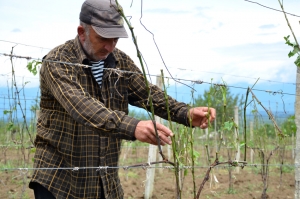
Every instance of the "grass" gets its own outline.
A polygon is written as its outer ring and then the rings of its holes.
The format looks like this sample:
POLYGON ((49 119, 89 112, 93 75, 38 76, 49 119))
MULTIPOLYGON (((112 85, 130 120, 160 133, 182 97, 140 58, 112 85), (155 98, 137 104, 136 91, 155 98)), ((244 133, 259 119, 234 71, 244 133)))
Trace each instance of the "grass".
MULTIPOLYGON (((0 163, 0 168, 1 170, 16 168, 18 165, 17 166, 16 161, 11 160, 7 160, 6 164, 5 164, 1 162, 0 163)), ((11 170, 7 170, 9 171, 11 170)))

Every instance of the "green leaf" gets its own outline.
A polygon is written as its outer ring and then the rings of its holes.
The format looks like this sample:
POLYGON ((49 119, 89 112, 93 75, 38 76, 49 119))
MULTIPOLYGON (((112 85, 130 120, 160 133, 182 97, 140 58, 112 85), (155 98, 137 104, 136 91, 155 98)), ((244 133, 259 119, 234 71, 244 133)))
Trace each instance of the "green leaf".
POLYGON ((295 45, 292 52, 291 50, 289 53, 289 55, 288 53, 289 58, 293 56, 299 52, 299 46, 297 45, 295 45))
POLYGON ((237 165, 238 167, 238 162, 237 161, 233 161, 232 164, 232 166, 236 167, 237 165))
POLYGON ((287 37, 284 37, 285 41, 288 41, 290 36, 289 34, 287 37))
POLYGON ((14 128, 14 124, 11 122, 10 121, 7 125, 7 130, 10 131, 14 128))
POLYGON ((295 63, 297 67, 300 67, 300 55, 299 55, 294 63, 295 63))
POLYGON ((27 68, 30 72, 32 69, 32 62, 28 62, 27 67, 27 68))
POLYGON ((245 144, 245 142, 241 142, 243 143, 240 143, 240 147, 243 147, 245 144))
POLYGON ((9 114, 11 114, 13 112, 9 110, 4 110, 3 113, 4 115, 9 114))
POLYGON ((30 151, 30 153, 35 153, 36 152, 36 148, 31 148, 30 151))
POLYGON ((37 73, 37 69, 38 65, 40 65, 42 62, 34 60, 35 61, 29 62, 28 61, 27 68, 29 71, 30 72, 34 75, 38 74, 37 73))
POLYGON ((294 47, 294 44, 289 41, 287 41, 286 44, 292 47, 294 47))
POLYGON ((288 53, 288 56, 289 58, 295 55, 295 53, 291 51, 288 53))
POLYGON ((254 109, 254 110, 251 111, 253 114, 258 112, 258 111, 254 109))
POLYGON ((289 34, 286 38, 285 36, 284 38, 286 42, 285 44, 290 45, 288 46, 294 47, 294 44, 290 42, 289 38, 290 36, 289 34))
POLYGON ((296 54, 297 53, 299 53, 300 49, 298 45, 295 45, 294 48, 293 52, 296 54))
POLYGON ((196 159, 199 157, 200 157, 200 153, 194 150, 193 151, 193 158, 196 159))
POLYGON ((233 126, 233 122, 230 122, 228 121, 224 123, 224 130, 226 130, 230 131, 231 130, 233 126))
POLYGON ((187 176, 188 172, 188 170, 186 168, 184 171, 184 176, 187 176))

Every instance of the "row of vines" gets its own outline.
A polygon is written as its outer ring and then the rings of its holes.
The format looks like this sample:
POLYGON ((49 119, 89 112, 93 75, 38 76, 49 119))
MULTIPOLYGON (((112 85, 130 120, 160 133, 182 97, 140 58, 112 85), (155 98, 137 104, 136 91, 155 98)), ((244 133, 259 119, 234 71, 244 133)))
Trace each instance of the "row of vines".
MULTIPOLYGON (((201 85, 202 82, 193 81, 188 85, 183 85, 190 89, 192 98, 189 105, 192 107, 201 106, 213 107, 217 109, 218 115, 216 121, 210 124, 208 129, 202 130, 197 128, 187 127, 171 122, 169 115, 168 120, 161 121, 175 133, 170 147, 158 145, 157 150, 158 158, 154 161, 150 162, 147 155, 150 147, 146 144, 135 142, 123 142, 123 147, 120 159, 120 174, 125 193, 125 198, 192 198, 196 199, 201 198, 293 198, 295 189, 294 180, 295 164, 294 166, 296 128, 294 115, 287 115, 283 118, 279 118, 264 104, 259 99, 255 90, 255 84, 250 86, 238 95, 234 96, 226 82, 219 84, 211 82, 208 89, 198 96, 194 96, 194 84, 201 85), (146 172, 154 169, 156 173, 154 183, 154 187, 149 197, 145 195, 146 182, 150 178, 146 172)), ((27 70, 37 76, 41 62, 32 58, 14 55, 14 47, 12 47, 11 54, 2 54, 10 58, 12 71, 11 76, 7 83, 7 93, 3 98, 3 109, 0 119, 0 187, 0 198, 33 198, 33 192, 27 187, 33 170, 34 140, 36 133, 36 124, 39 108, 39 94, 38 89, 35 97, 29 100, 26 93, 26 87, 29 82, 24 82, 16 77, 15 72, 20 67, 25 67, 15 64, 17 59, 27 59, 27 70)), ((149 93, 148 101, 151 108, 151 113, 136 112, 131 109, 130 114, 141 119, 151 119, 155 128, 156 122, 150 92, 151 90, 143 60, 132 25, 124 13, 123 9, 118 6, 117 10, 123 17, 129 28, 149 93)), ((299 45, 290 25, 295 42, 290 41, 290 36, 284 37, 286 44, 293 48, 288 57, 297 56, 295 64, 300 67, 299 45)), ((166 78, 163 69, 157 78, 161 80, 161 86, 165 93, 166 106, 169 113, 167 97, 170 78, 166 78)), ((271 92, 270 98, 281 93, 271 92)), ((65 168, 75 171, 83 168, 65 168)), ((283 11, 283 4, 279 1, 283 11)))

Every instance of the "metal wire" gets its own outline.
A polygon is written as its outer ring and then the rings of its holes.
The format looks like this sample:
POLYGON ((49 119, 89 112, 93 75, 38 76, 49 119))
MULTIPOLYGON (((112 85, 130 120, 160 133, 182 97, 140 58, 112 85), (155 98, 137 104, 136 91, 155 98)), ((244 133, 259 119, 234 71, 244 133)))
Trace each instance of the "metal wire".
MULTIPOLYGON (((14 171, 19 170, 19 171, 40 170, 69 170, 76 171, 83 170, 94 169, 98 171, 100 170, 117 169, 122 169, 126 170, 131 169, 136 169, 140 168, 145 169, 174 169, 174 166, 158 166, 149 165, 149 162, 145 164, 136 166, 133 165, 119 166, 112 167, 114 166, 109 166, 89 167, 74 167, 54 168, 1 168, 0 171, 14 171)), ((239 166, 246 167, 253 167, 257 168, 263 166, 276 167, 280 167, 284 166, 285 167, 296 168, 300 168, 300 164, 239 164, 239 166)), ((196 168, 201 169, 207 169, 212 167, 210 166, 181 166, 180 168, 181 170, 188 169, 196 168)), ((228 165, 218 165, 213 168, 215 168, 226 169, 231 168, 234 166, 228 165)))
MULTIPOLYGON (((57 63, 62 64, 75 66, 87 68, 92 67, 92 66, 87 65, 78 63, 74 63, 58 61, 50 60, 46 59, 42 60, 39 58, 34 58, 26 56, 13 55, 4 53, 0 53, 0 55, 12 57, 16 58, 20 58, 30 60, 44 61, 46 62, 57 63)), ((179 78, 165 77, 163 78, 167 79, 171 79, 179 81, 186 81, 190 82, 194 84, 206 84, 218 86, 223 86, 231 88, 235 88, 247 90, 248 88, 236 86, 232 86, 223 84, 219 84, 215 83, 207 82, 199 80, 192 80, 179 78)), ((298 96, 297 94, 291 93, 286 93, 282 91, 273 91, 269 90, 255 89, 254 88, 251 90, 255 91, 266 92, 270 94, 277 95, 275 94, 286 95, 298 96)), ((102 68, 105 70, 111 70, 119 72, 117 73, 122 73, 137 74, 142 75, 142 73, 129 71, 111 68, 102 68)), ((157 75, 147 74, 145 74, 149 76, 153 76, 157 77, 157 75)))

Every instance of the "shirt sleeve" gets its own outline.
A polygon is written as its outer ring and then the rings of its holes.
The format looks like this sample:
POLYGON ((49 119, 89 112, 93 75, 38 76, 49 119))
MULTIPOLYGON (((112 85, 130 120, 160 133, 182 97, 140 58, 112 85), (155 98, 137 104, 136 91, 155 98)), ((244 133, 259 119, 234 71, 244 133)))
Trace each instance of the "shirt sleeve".
MULTIPOLYGON (((154 110, 154 114, 164 119, 168 119, 167 107, 165 98, 165 94, 163 90, 149 82, 150 92, 150 97, 148 94, 147 88, 144 76, 138 68, 130 58, 128 58, 129 65, 131 68, 130 70, 134 72, 130 77, 129 92, 130 90, 129 97, 129 104, 151 111, 149 101, 149 97, 153 98, 152 99, 154 110)), ((190 107, 186 104, 178 101, 167 95, 168 100, 168 104, 170 112, 170 116, 172 121, 188 126, 190 125, 187 115, 189 108, 190 107)))

